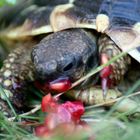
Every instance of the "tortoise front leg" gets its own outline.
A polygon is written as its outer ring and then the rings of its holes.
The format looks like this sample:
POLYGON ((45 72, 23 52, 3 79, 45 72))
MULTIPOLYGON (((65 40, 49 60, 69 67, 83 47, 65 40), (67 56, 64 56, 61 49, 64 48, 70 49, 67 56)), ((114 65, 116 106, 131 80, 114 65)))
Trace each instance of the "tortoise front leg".
MULTIPOLYGON (((32 45, 31 43, 29 44, 27 43, 17 48, 12 52, 8 55, 7 59, 5 60, 2 68, 0 71, 0 81, 1 85, 3 88, 6 95, 10 100, 15 107, 19 108, 23 107, 26 103, 25 102, 27 91, 28 84, 34 80, 34 71, 33 64, 32 64, 30 56, 33 43, 32 45)), ((5 96, 2 94, 0 94, 0 98, 3 100, 5 100, 5 96)))
MULTIPOLYGON (((119 59, 110 65, 105 67, 100 73, 102 89, 103 91, 103 95, 105 99, 107 92, 107 88, 110 87, 117 85, 123 78, 123 77, 127 70, 130 63, 130 58, 129 56, 125 56, 120 58, 119 59)), ((104 35, 103 35, 99 38, 98 45, 99 43, 99 48, 100 58, 101 64, 105 64, 106 63, 111 59, 116 56, 120 53, 121 53, 121 51, 115 43, 108 37, 104 35)))

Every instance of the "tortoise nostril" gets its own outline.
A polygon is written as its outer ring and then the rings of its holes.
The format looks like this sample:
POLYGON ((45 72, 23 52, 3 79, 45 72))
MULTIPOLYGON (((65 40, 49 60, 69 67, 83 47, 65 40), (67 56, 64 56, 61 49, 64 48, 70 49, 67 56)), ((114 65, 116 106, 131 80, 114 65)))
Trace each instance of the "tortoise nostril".
POLYGON ((66 71, 67 71, 71 70, 73 67, 74 66, 72 62, 68 64, 63 68, 64 73, 66 71))
POLYGON ((57 69, 57 62, 53 60, 51 61, 46 63, 45 66, 45 72, 48 74, 55 73, 57 69))

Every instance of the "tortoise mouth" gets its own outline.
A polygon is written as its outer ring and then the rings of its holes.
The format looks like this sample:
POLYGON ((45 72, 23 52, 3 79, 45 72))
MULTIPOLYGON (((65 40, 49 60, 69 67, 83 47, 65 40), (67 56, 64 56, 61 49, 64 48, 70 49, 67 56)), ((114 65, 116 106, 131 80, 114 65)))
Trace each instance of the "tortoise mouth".
POLYGON ((71 88, 72 83, 68 77, 59 77, 59 78, 50 82, 49 83, 49 89, 60 93, 60 92, 64 92, 71 88))
POLYGON ((49 81, 44 81, 43 83, 39 81, 36 81, 35 86, 40 89, 46 92, 50 92, 61 93, 66 91, 70 89, 72 85, 71 79, 70 81, 69 77, 60 77, 56 79, 48 82, 49 81))

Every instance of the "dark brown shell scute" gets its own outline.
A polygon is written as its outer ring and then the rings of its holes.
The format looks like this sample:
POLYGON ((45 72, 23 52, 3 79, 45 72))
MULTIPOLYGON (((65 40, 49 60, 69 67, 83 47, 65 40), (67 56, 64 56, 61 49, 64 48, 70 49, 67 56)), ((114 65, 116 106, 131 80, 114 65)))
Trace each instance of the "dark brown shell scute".
POLYGON ((15 28, 22 25, 24 26, 24 23, 28 24, 28 25, 32 27, 29 27, 33 29, 32 30, 42 26, 48 25, 50 24, 49 17, 54 7, 46 6, 48 7, 43 6, 45 7, 39 7, 36 5, 32 5, 34 6, 31 6, 22 11, 13 21, 11 24, 13 29, 14 28, 15 28), (26 23, 27 22, 29 23, 26 23))
POLYGON ((34 13, 38 8, 38 6, 37 5, 33 5, 28 7, 27 7, 23 10, 20 12, 19 12, 17 16, 13 17, 13 22, 12 20, 11 26, 16 27, 24 23, 24 21, 34 13))
POLYGON ((51 6, 55 6, 61 4, 66 4, 70 1, 68 0, 33 0, 33 3, 38 5, 41 6, 47 5, 51 6))
MULTIPOLYGON (((101 4, 103 0, 98 0, 95 2, 92 1, 94 0, 85 0, 87 1, 81 0, 75 0, 73 3, 75 7, 80 8, 82 13, 83 10, 83 12, 88 11, 90 11, 90 15, 92 15, 92 17, 96 17, 97 13, 98 14, 101 4)), ((86 13, 85 17, 87 15, 86 13)))
POLYGON ((124 1, 120 0, 114 1, 109 0, 108 2, 107 0, 103 2, 101 6, 99 11, 101 11, 98 13, 102 13, 108 15, 110 19, 111 25, 112 26, 116 28, 117 26, 132 27, 136 22, 140 21, 140 14, 138 12, 139 7, 140 9, 140 5, 137 4, 140 3, 139 0, 133 0, 129 1, 129 0, 124 1))
POLYGON ((123 1, 119 0, 114 1, 108 0, 99 0, 95 2, 91 0, 85 0, 87 1, 81 0, 75 0, 71 2, 67 0, 57 0, 53 1, 47 0, 48 1, 43 0, 39 1, 35 0, 31 1, 29 2, 31 3, 27 3, 26 10, 24 6, 24 9, 25 10, 21 10, 17 11, 20 13, 15 12, 16 16, 11 17, 17 17, 12 21, 11 25, 14 24, 16 25, 14 27, 22 25, 25 22, 29 20, 31 25, 33 29, 50 24, 50 16, 54 8, 59 5, 64 4, 72 3, 73 7, 70 8, 65 10, 63 14, 70 18, 74 19, 75 21, 78 20, 95 20, 97 15, 100 14, 104 14, 108 16, 110 21, 110 28, 124 27, 128 27, 132 28, 133 25, 139 21, 140 21, 139 11, 140 7, 139 4, 139 0, 135 1, 135 0, 128 1, 130 0, 123 1))
POLYGON ((21 11, 22 13, 23 9, 24 9, 32 4, 31 0, 25 1, 27 0, 24 0, 20 1, 17 5, 13 6, 5 6, 1 8, 0 9, 0 25, 5 26, 3 27, 10 25, 11 25, 12 20, 13 22, 14 17, 18 16, 21 11), (10 17, 9 15, 10 13, 10 17))

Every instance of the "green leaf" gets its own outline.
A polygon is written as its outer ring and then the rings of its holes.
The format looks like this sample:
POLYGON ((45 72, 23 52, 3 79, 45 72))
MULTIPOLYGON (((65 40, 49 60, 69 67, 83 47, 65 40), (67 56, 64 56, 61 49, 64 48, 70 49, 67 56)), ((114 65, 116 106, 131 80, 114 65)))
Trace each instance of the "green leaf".
POLYGON ((9 4, 12 5, 16 4, 17 0, 0 0, 0 6, 3 6, 8 4, 9 6, 9 4))

